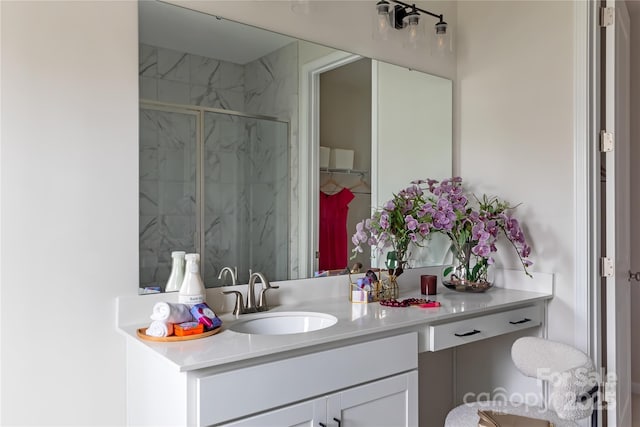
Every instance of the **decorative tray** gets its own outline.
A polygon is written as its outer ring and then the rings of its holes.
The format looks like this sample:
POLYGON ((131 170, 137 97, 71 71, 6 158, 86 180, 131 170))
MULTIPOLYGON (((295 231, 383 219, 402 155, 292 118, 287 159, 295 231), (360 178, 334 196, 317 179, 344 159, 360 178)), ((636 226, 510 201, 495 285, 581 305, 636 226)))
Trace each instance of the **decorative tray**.
POLYGON ((141 328, 137 329, 137 336, 142 339, 145 340, 157 342, 175 342, 193 340, 208 337, 216 334, 221 331, 221 327, 219 327, 208 331, 198 334, 183 336, 175 336, 175 335, 164 337, 157 337, 146 335, 147 328, 141 328))

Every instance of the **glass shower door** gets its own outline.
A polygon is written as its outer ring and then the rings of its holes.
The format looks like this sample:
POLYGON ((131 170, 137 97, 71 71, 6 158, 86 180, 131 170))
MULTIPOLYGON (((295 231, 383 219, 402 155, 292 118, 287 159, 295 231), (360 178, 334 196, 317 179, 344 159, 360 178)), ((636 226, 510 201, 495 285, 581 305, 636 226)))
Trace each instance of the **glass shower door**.
POLYGON ((140 286, 160 286, 164 288, 171 269, 171 250, 184 250, 188 252, 196 252, 199 245, 197 234, 197 194, 198 188, 196 172, 199 129, 198 124, 198 113, 187 110, 175 110, 141 105, 140 110, 139 167, 139 240, 140 286))
POLYGON ((203 186, 204 190, 203 217, 205 268, 205 283, 221 285, 217 278, 218 272, 225 266, 238 267, 238 283, 248 283, 249 270, 262 272, 271 280, 281 280, 288 277, 289 256, 289 205, 290 183, 288 124, 272 120, 205 111, 204 115, 203 186))

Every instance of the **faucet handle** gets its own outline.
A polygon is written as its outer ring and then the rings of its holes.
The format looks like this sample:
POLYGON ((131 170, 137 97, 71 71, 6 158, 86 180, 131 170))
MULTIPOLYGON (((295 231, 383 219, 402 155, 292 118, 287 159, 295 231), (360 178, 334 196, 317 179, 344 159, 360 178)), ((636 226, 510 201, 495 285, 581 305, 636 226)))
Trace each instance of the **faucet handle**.
POLYGON ((277 289, 280 287, 278 286, 272 286, 268 285, 270 286, 263 286, 263 288, 260 293, 259 298, 259 300, 257 308, 259 311, 268 311, 269 309, 266 298, 266 292, 271 289, 277 289))
POLYGON ((263 274, 259 274, 260 278, 262 282, 262 289, 260 293, 257 308, 260 311, 266 311, 269 309, 266 298, 266 294, 268 290, 273 289, 277 289, 280 287, 277 285, 271 285, 268 279, 263 274))
MULTIPOLYGON (((227 266, 224 266, 220 271, 218 275, 218 279, 224 281, 229 274, 231 277, 232 285, 237 285, 237 267, 232 268, 227 266)), ((222 286, 225 286, 223 282, 222 286)))
POLYGON ((243 313, 244 307, 243 297, 240 291, 223 291, 222 294, 228 295, 233 294, 237 295, 236 296, 235 306, 233 311, 233 315, 238 315, 243 313))
POLYGON ((279 285, 272 285, 268 282, 264 283, 263 284, 263 290, 274 289, 279 289, 279 285))
POLYGON ((261 273, 258 273, 262 283, 262 290, 264 291, 270 289, 277 289, 280 287, 277 285, 271 285, 269 280, 266 277, 266 276, 261 273))

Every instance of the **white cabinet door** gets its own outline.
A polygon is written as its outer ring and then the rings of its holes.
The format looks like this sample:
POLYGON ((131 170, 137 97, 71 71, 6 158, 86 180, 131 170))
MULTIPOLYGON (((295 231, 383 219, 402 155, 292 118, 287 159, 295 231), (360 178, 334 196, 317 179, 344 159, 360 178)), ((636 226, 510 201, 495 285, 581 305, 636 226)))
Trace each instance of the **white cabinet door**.
POLYGON ((329 396, 327 403, 327 426, 362 427, 369 427, 373 426, 384 427, 418 426, 418 375, 416 370, 408 373, 399 375, 360 386, 354 387, 339 393, 329 396))
POLYGON ((409 427, 418 425, 418 377, 417 370, 407 373, 355 387, 324 397, 311 400, 243 419, 232 423, 224 424, 225 427, 281 427, 285 426, 332 427, 369 427, 373 426, 384 427, 409 427))
POLYGON ((310 427, 319 427, 321 423, 325 423, 326 413, 326 400, 328 399, 323 397, 298 404, 291 405, 283 408, 243 419, 239 421, 226 424, 223 426, 232 427, 301 427, 305 426, 310 427))
POLYGON ((326 396, 353 386, 396 375, 416 369, 418 365, 417 334, 413 332, 394 336, 260 364, 208 375, 194 375, 195 401, 195 426, 205 427, 243 418, 251 415, 286 407, 291 404, 313 400, 319 396, 326 396))

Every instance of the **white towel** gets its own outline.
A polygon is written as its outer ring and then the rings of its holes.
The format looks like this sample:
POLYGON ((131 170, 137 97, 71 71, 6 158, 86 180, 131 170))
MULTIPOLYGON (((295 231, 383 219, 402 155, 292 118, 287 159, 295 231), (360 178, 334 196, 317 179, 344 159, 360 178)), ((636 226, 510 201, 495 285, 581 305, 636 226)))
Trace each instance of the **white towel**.
POLYGON ((173 323, 168 323, 161 321, 156 320, 152 322, 146 331, 146 335, 157 337, 165 337, 169 336, 173 334, 173 323))
POLYGON ((179 304, 160 302, 154 305, 152 314, 151 314, 150 318, 155 321, 160 321, 177 324, 194 320, 190 312, 190 307, 185 304, 179 304))

